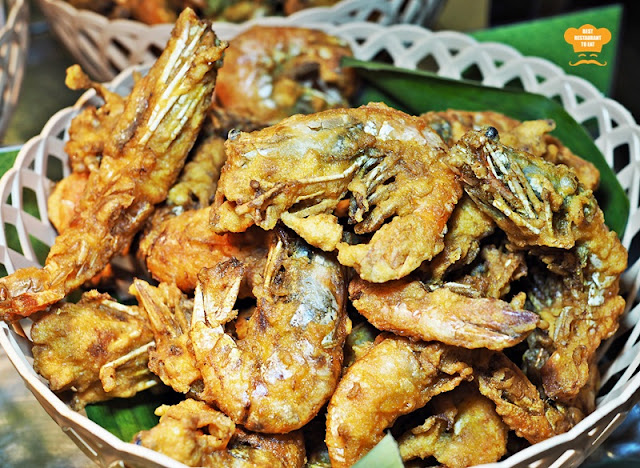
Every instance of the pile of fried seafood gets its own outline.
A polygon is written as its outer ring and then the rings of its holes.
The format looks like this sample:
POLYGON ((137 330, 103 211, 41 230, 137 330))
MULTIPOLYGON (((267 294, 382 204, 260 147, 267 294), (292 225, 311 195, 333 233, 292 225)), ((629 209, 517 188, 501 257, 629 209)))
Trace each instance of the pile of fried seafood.
POLYGON ((77 66, 68 71, 67 84, 74 89, 94 88, 105 104, 85 107, 72 122, 66 147, 72 173, 57 184, 49 200, 49 217, 59 233, 42 268, 24 268, 0 280, 0 317, 17 327, 30 316, 34 366, 55 392, 70 392, 73 408, 116 397, 125 398, 151 388, 184 395, 181 403, 158 407, 159 425, 137 434, 133 441, 193 466, 352 466, 390 431, 397 439, 402 459, 459 467, 497 461, 519 449, 567 431, 594 409, 599 380, 595 357, 599 344, 615 332, 626 302, 619 296, 619 278, 627 264, 627 252, 606 225, 593 193, 598 184, 598 171, 552 136, 553 120, 520 122, 493 112, 445 111, 413 116, 376 102, 353 109, 348 103, 357 87, 353 70, 340 69, 340 58, 351 53, 343 41, 314 30, 255 27, 226 44, 189 9, 181 15, 164 52, 145 77, 138 77, 129 97, 121 97, 89 79, 77 66), (84 291, 78 301, 65 300, 76 290, 84 291))
POLYGON ((67 0, 70 4, 79 9, 94 11, 111 19, 130 19, 142 22, 149 25, 175 22, 181 11, 186 8, 192 9, 200 16, 213 20, 239 23, 253 19, 268 16, 286 16, 305 9, 316 7, 327 7, 335 4, 340 0, 67 0))

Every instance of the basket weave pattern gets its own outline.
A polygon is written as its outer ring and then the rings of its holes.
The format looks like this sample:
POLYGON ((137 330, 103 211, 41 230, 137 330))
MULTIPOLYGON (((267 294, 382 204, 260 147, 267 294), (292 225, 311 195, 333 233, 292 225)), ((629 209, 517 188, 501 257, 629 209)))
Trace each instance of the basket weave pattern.
MULTIPOLYGON (((169 37, 172 28, 172 24, 148 25, 134 20, 112 20, 88 10, 79 10, 63 0, 38 0, 41 8, 57 36, 87 73, 95 79, 102 81, 110 80, 128 66, 150 62, 158 56, 169 37)), ((385 25, 399 23, 424 24, 438 13, 442 4, 442 0, 343 0, 331 7, 317 7, 297 12, 286 18, 284 22, 290 26, 313 23, 325 23, 340 24, 352 22, 367 21, 385 25)), ((281 24, 283 18, 270 18, 281 24)), ((262 22, 264 18, 249 22, 262 22)))
MULTIPOLYGON (((323 29, 348 40, 357 58, 368 60, 385 51, 395 65, 413 69, 428 59, 437 66, 438 74, 457 79, 472 66, 481 71, 483 84, 499 87, 518 79, 527 91, 559 98, 568 112, 579 122, 596 121, 598 129, 596 143, 616 172, 631 201, 630 215, 623 242, 633 253, 622 282, 627 301, 627 311, 615 339, 621 351, 614 360, 602 368, 602 385, 609 384, 611 389, 598 399, 598 409, 568 432, 532 446, 491 467, 567 467, 579 465, 622 421, 627 413, 640 399, 640 351, 638 343, 640 306, 636 303, 640 286, 640 262, 637 249, 640 241, 640 128, 624 106, 602 96, 591 84, 579 78, 568 76, 558 67, 542 59, 524 57, 508 46, 490 43, 480 44, 464 34, 449 32, 432 32, 414 25, 399 25, 388 27, 370 23, 323 25, 323 29)), ((73 108, 64 109, 53 116, 40 134, 25 145, 19 155, 15 166, 0 182, 0 259, 9 274, 21 267, 38 264, 34 239, 51 246, 56 234, 47 219, 46 200, 54 181, 51 174, 57 170, 57 178, 69 173, 63 147, 69 122, 82 106, 94 99, 94 92, 87 92, 73 108), (17 231, 21 253, 6 247, 9 224, 17 231), (37 200, 38 213, 28 214, 23 209, 23 198, 34 193, 37 200)), ((18 371, 48 412, 77 444, 97 463, 104 467, 117 466, 123 462, 133 466, 166 467, 185 467, 183 465, 142 447, 124 443, 81 415, 71 410, 49 390, 46 384, 33 370, 28 341, 15 333, 5 324, 0 324, 0 341, 18 371)), ((132 71, 128 70, 113 81, 109 87, 120 93, 127 93, 132 84, 132 71)), ((226 25, 219 31, 222 38, 232 37, 248 25, 226 25)))
POLYGON ((18 99, 19 92, 23 78, 25 58, 28 40, 28 7, 25 0, 0 0, 0 140, 2 139, 18 99))

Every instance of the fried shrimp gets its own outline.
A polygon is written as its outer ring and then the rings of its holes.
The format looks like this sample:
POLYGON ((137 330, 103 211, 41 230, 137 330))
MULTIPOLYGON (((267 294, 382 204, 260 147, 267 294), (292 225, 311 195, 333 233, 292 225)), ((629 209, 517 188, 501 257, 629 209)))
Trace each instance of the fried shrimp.
POLYGON ((493 402, 483 396, 470 383, 464 383, 452 391, 438 395, 429 403, 431 416, 422 424, 407 431, 397 440, 401 456, 404 461, 419 458, 425 459, 433 456, 440 463, 450 468, 460 468, 498 461, 507 452, 507 440, 508 428, 497 413, 493 402))
POLYGON ((412 342, 404 338, 390 336, 381 340, 368 352, 348 368, 331 399, 328 407, 326 440, 332 467, 336 468, 352 466, 384 437, 384 431, 392 425, 397 418, 424 406, 435 395, 452 390, 463 381, 471 378, 473 368, 458 359, 458 349, 437 342, 429 343, 412 342))
POLYGON ((283 433, 300 428, 313 418, 333 393, 341 372, 344 340, 352 325, 346 314, 346 289, 341 266, 328 255, 314 250, 300 240, 279 231, 270 250, 263 282, 254 287, 257 305, 246 326, 242 339, 235 339, 224 332, 222 325, 237 317, 233 307, 243 274, 243 267, 237 260, 231 260, 200 273, 190 335, 204 384, 203 399, 216 405, 236 422, 251 430, 272 433, 283 433))
POLYGON ((516 310, 508 303, 494 298, 468 297, 458 293, 448 287, 440 287, 430 291, 427 286, 419 281, 408 278, 382 284, 369 283, 357 277, 349 285, 350 298, 355 308, 363 315, 378 329, 426 341, 435 340, 448 344, 471 349, 475 348, 502 349, 513 346, 524 340, 537 325, 539 318, 535 313, 525 310, 516 310))
POLYGON ((68 228, 56 238, 43 268, 26 268, 0 280, 0 315, 4 321, 13 321, 53 304, 102 270, 113 256, 123 250, 153 211, 155 205, 163 201, 179 173, 200 129, 214 86, 217 67, 226 44, 219 42, 208 24, 199 22, 192 10, 185 10, 177 23, 165 50, 146 76, 136 83, 110 139, 105 143, 99 169, 91 173, 84 195, 68 228))
POLYGON ((497 131, 491 127, 483 132, 470 132, 452 149, 450 163, 460 174, 468 194, 502 229, 513 246, 537 253, 546 269, 528 295, 533 308, 541 317, 541 326, 529 341, 531 348, 525 357, 529 368, 538 370, 547 396, 566 402, 574 398, 589 379, 589 363, 601 341, 612 335, 617 329, 618 319, 624 310, 625 302, 619 295, 619 278, 627 263, 627 253, 614 232, 610 232, 604 223, 604 217, 591 191, 581 185, 574 174, 565 165, 556 166, 536 156, 509 148, 499 143, 497 131))
POLYGON ((494 231, 495 224, 490 217, 483 213, 467 195, 463 195, 450 217, 447 226, 447 231, 444 237, 444 249, 430 261, 421 266, 421 270, 425 270, 432 281, 440 281, 447 272, 458 269, 467 265, 474 261, 480 251, 480 242, 494 231))
POLYGON ((248 433, 236 427, 232 420, 222 413, 208 406, 204 402, 188 399, 172 406, 164 405, 157 408, 155 414, 160 417, 159 424, 147 431, 142 431, 134 436, 133 442, 164 454, 189 466, 247 468, 251 467, 268 468, 279 467, 286 468, 303 466, 305 458, 304 442, 300 433, 292 433, 284 435, 265 435, 248 433))
POLYGON ((168 386, 181 393, 191 392, 197 394, 201 384, 201 375, 196 363, 192 346, 188 334, 193 302, 173 284, 161 283, 156 287, 152 286, 140 279, 135 279, 129 290, 136 297, 141 307, 146 313, 149 325, 156 339, 148 350, 149 360, 149 369, 155 374, 168 386))
POLYGON ((483 350, 473 355, 473 364, 475 379, 481 394, 493 401, 496 406, 496 410, 506 424, 520 437, 524 438, 531 443, 537 443, 553 436, 567 431, 583 418, 583 414, 578 410, 570 411, 566 409, 558 410, 553 402, 542 398, 539 391, 513 362, 502 353, 483 350))
POLYGON ((300 113, 308 114, 338 107, 348 107, 348 99, 355 90, 355 76, 354 71, 340 67, 341 58, 352 55, 349 47, 343 40, 320 31, 304 28, 255 26, 231 40, 229 48, 225 53, 224 64, 219 73, 215 94, 214 113, 223 113, 222 119, 230 119, 234 124, 222 124, 229 128, 255 129, 276 123, 289 116, 300 113))
POLYGON ((183 291, 189 293, 195 289, 199 271, 205 267, 210 267, 234 257, 245 264, 246 273, 241 290, 241 296, 247 296, 250 291, 253 280, 264 268, 268 249, 264 231, 257 228, 252 228, 243 233, 216 234, 210 229, 209 220, 211 213, 211 207, 186 211, 176 216, 168 216, 153 225, 141 239, 137 253, 138 258, 144 263, 154 279, 164 282, 174 283, 183 291))
POLYGON ((233 135, 227 143, 227 163, 223 169, 216 195, 216 210, 211 220, 217 232, 241 232, 254 223, 265 229, 272 229, 279 219, 308 241, 327 251, 338 250, 338 259, 343 265, 352 267, 367 281, 382 282, 403 277, 442 250, 446 223, 462 192, 452 172, 443 162, 445 147, 440 137, 421 120, 380 104, 371 104, 355 109, 330 110, 307 116, 294 116, 264 130, 233 135), (335 212, 343 199, 349 199, 348 220, 357 235, 372 235, 368 242, 352 245, 347 242, 336 242, 342 230, 335 212), (312 231, 337 230, 339 235, 317 236, 312 231), (292 217, 303 220, 302 224, 293 222, 292 217))
POLYGON ((89 176, 89 172, 74 172, 57 183, 47 201, 47 209, 50 222, 59 233, 69 226, 75 215, 75 211, 83 195, 89 176))
POLYGON ((176 184, 172 186, 168 193, 166 204, 177 214, 186 210, 205 208, 212 203, 221 169, 226 160, 224 148, 224 140, 218 136, 212 135, 207 138, 196 148, 192 157, 185 165, 176 184))
POLYGON ((448 145, 453 146, 468 130, 478 130, 489 125, 496 128, 501 136, 502 143, 510 147, 533 154, 555 164, 564 164, 572 169, 582 184, 589 189, 595 190, 599 183, 599 172, 593 164, 574 154, 556 138, 549 133, 555 129, 556 125, 554 121, 549 119, 527 121, 521 122, 496 112, 474 112, 455 110, 450 110, 442 112, 429 112, 420 116, 441 135, 448 145))
POLYGON ((106 142, 109 141, 125 109, 126 103, 125 98, 107 89, 104 85, 92 81, 82 70, 79 65, 73 65, 67 71, 65 83, 69 88, 75 90, 94 89, 96 93, 104 102, 100 107, 86 106, 71 122, 69 128, 69 139, 65 144, 65 151, 68 155, 71 168, 74 174, 82 173, 87 175, 91 172, 98 170, 106 142))
POLYGON ((31 328, 32 350, 35 370, 47 380, 52 391, 74 390, 72 405, 75 409, 82 409, 86 404, 117 397, 126 398, 157 384, 158 380, 147 368, 148 357, 146 350, 154 338, 143 314, 137 306, 125 306, 118 303, 108 295, 92 290, 84 294, 78 303, 64 303, 39 316, 31 328))

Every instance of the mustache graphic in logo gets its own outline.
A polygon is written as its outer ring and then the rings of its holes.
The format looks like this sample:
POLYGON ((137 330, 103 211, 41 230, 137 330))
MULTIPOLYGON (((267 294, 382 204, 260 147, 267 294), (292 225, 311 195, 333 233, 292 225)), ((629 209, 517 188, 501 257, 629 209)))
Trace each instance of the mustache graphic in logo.
POLYGON ((569 62, 570 67, 571 66, 575 66, 583 64, 592 64, 600 66, 606 66, 608 62, 601 63, 596 60, 590 59, 587 60, 579 60, 579 61, 575 63, 569 62))
MULTIPOLYGON (((594 58, 591 59, 582 59, 578 61, 575 63, 569 62, 570 67, 571 66, 576 66, 584 64, 592 64, 600 66, 606 66, 607 62, 602 63, 598 61, 594 58)), ((586 57, 586 54, 579 54, 579 57, 586 57)), ((591 57, 598 57, 597 54, 590 54, 591 57)))

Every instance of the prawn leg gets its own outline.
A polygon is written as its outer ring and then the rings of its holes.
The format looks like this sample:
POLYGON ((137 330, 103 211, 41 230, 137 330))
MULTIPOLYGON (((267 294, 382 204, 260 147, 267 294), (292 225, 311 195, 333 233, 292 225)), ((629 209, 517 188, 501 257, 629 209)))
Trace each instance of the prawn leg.
POLYGON ((157 288, 140 279, 135 279, 129 290, 136 297, 141 307, 147 314, 149 324, 155 338, 154 346, 149 347, 149 369, 161 379, 164 383, 180 393, 192 392, 197 393, 201 379, 201 375, 196 365, 194 353, 188 334, 192 302, 173 284, 161 283, 157 288))

